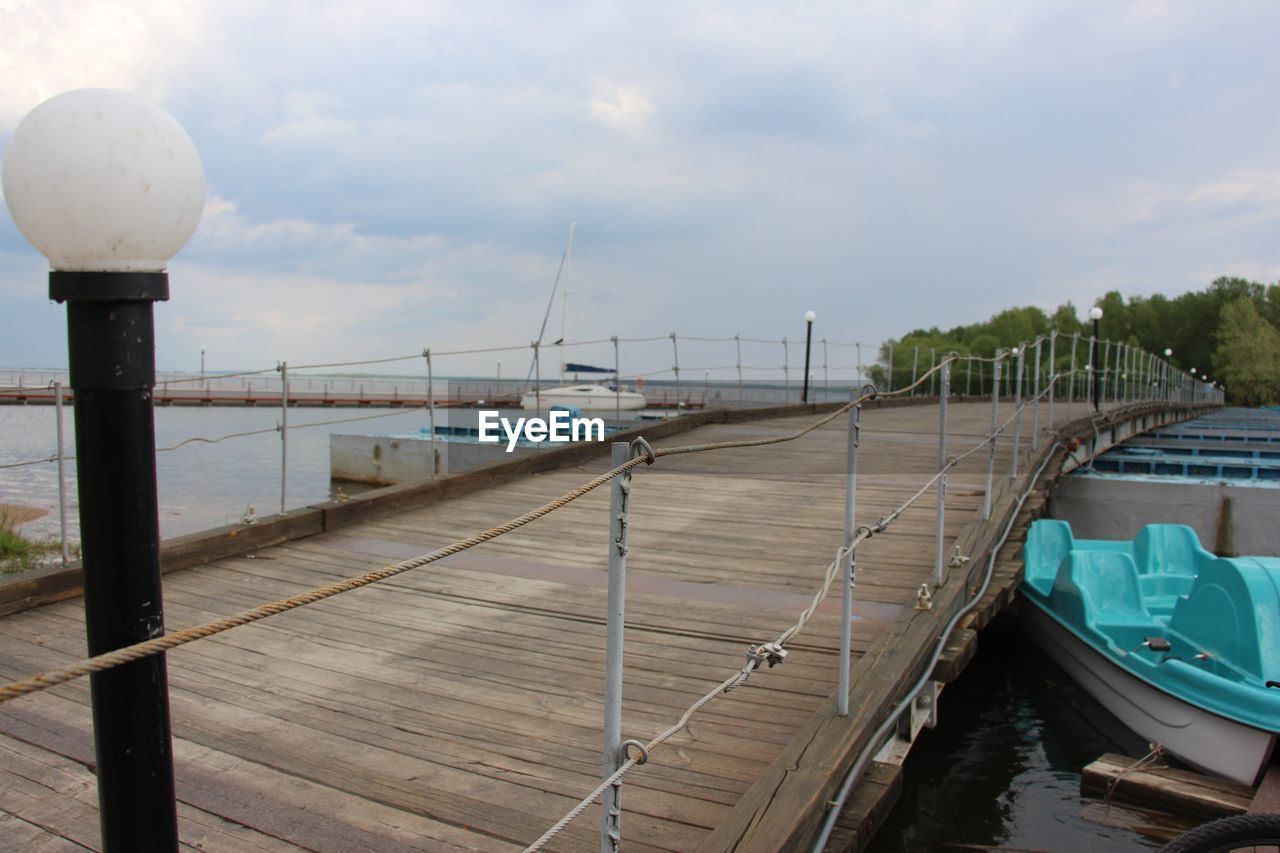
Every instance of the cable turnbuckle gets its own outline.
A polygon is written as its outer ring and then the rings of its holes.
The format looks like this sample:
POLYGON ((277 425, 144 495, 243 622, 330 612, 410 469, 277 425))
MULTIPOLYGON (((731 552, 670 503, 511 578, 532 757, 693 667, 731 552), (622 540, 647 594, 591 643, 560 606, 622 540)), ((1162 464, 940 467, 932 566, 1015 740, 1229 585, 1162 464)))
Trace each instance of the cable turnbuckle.
POLYGON ((771 642, 748 648, 747 659, 758 667, 766 662, 770 668, 785 661, 788 653, 779 643, 771 642))

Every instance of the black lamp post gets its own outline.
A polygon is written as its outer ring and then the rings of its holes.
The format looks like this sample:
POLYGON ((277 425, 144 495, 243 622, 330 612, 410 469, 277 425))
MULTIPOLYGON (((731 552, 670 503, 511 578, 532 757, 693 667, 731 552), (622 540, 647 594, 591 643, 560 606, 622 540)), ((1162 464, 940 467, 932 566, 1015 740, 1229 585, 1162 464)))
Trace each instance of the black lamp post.
MULTIPOLYGON (((36 107, 15 129, 4 161, 3 182, 6 200, 18 229, 50 260, 49 298, 67 304, 70 382, 73 389, 88 653, 95 655, 163 635, 152 392, 155 380, 153 302, 168 299, 167 261, 187 242, 200 218, 204 201, 204 178, 199 156, 188 135, 168 113, 131 95, 107 90, 81 90, 62 94, 36 107)), ((155 655, 90 676, 103 850, 176 850, 178 843, 165 656, 155 655)))
POLYGON ((1100 411, 1100 401, 1102 392, 1101 385, 1102 380, 1099 371, 1099 358, 1100 340, 1099 329, 1103 311, 1100 307, 1096 306, 1089 311, 1089 316, 1093 324, 1092 368, 1093 378, 1093 401, 1095 412, 1100 411))
POLYGON ((802 403, 808 403, 807 399, 810 377, 810 360, 812 336, 812 327, 817 315, 812 311, 807 311, 804 316, 806 323, 806 338, 805 353, 804 374, 802 392, 802 403))

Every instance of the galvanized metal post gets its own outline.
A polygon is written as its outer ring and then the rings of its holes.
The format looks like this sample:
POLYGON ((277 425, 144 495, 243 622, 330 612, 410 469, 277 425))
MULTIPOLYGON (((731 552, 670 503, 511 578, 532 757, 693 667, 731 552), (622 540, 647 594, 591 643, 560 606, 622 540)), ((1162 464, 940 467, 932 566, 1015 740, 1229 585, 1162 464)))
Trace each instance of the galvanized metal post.
POLYGON ((288 391, 287 362, 281 362, 278 366, 281 376, 281 421, 280 426, 281 442, 281 485, 280 514, 286 513, 287 489, 287 450, 288 444, 287 440, 288 428, 287 422, 288 402, 288 391))
POLYGON ((911 382, 912 382, 911 396, 915 396, 916 393, 915 384, 917 380, 918 365, 919 359, 919 346, 915 346, 914 351, 911 382))
POLYGON ((823 354, 823 372, 824 376, 823 397, 823 403, 828 401, 829 387, 828 358, 827 340, 822 338, 823 354))
POLYGON ((734 338, 736 350, 736 361, 738 385, 738 400, 740 409, 744 407, 742 366, 740 340, 740 335, 735 334, 734 338))
POLYGON ((940 409, 939 432, 939 460, 940 476, 938 481, 937 502, 935 563, 934 582, 939 587, 945 580, 943 572, 944 564, 944 521, 947 475, 947 399, 949 391, 951 360, 944 356, 941 372, 939 403, 940 409))
POLYGON ((894 379, 894 345, 891 339, 888 343, 888 368, 887 391, 892 392, 894 379))
MULTIPOLYGON (((621 728, 625 610, 626 564, 629 517, 630 471, 614 478, 611 485, 608 552, 608 575, 604 714, 603 733, 602 778, 607 778, 616 772, 621 763, 621 728)), ((620 840, 620 783, 615 783, 602 793, 601 853, 616 853, 620 840)), ((614 442, 611 447, 611 467, 616 468, 630 460, 630 448, 627 442, 614 442)))
MULTIPOLYGON (((847 481, 844 532, 844 555, 841 573, 843 589, 842 598, 841 638, 837 706, 838 716, 847 716, 850 672, 852 603, 855 557, 851 546, 855 533, 857 451, 859 444, 861 403, 850 409, 847 448, 846 471, 847 481)), ((856 399, 860 392, 852 389, 849 398, 856 399)))
POLYGON ((63 427, 64 404, 63 387, 61 381, 56 381, 54 383, 55 397, 57 441, 59 515, 60 526, 61 560, 64 567, 69 563, 69 545, 67 535, 67 504, 65 484, 65 461, 63 427))
POLYGON ((1054 404, 1056 385, 1056 337, 1059 332, 1055 329, 1050 332, 1049 347, 1049 373, 1048 380, 1049 384, 1048 397, 1048 413, 1047 422, 1051 431, 1055 422, 1054 417, 1054 404))
POLYGON ((615 353, 615 426, 620 426, 620 398, 621 386, 620 363, 619 342, 618 337, 615 335, 610 337, 615 353))
POLYGON ((855 356, 858 381, 860 387, 863 383, 863 365, 861 355, 861 344, 857 342, 854 343, 856 356, 855 356))
POLYGON ((930 363, 929 368, 930 372, 929 395, 934 397, 937 385, 937 374, 933 372, 936 366, 936 348, 930 348, 930 363))
POLYGON ((1031 447, 1033 451, 1038 449, 1039 433, 1040 380, 1041 354, 1041 338, 1037 337, 1035 344, 1034 375, 1033 388, 1033 427, 1031 437, 1031 447))
POLYGON ((677 413, 680 407, 680 372, 678 354, 677 336, 674 331, 670 336, 672 341, 673 349, 673 368, 675 383, 675 402, 677 413))
POLYGON ((1117 342, 1116 348, 1115 371, 1114 387, 1113 392, 1115 402, 1119 403, 1123 402, 1123 373, 1122 369, 1123 361, 1123 352, 1124 346, 1123 342, 1117 342))
POLYGON ((1021 395, 1022 385, 1022 376, 1024 369, 1025 345, 1016 348, 1016 376, 1014 382, 1015 386, 1014 397, 1015 415, 1014 419, 1015 425, 1011 472, 1011 479, 1017 478, 1020 447, 1020 438, 1022 415, 1021 395))
POLYGON ((983 519, 990 519, 991 499, 996 451, 999 396, 1000 366, 1002 355, 997 347, 993 365, 993 377, 992 394, 991 423, 989 439, 989 454, 983 504, 983 519))
MULTIPOLYGON (((534 360, 535 374, 534 381, 535 401, 536 411, 541 412, 540 375, 540 341, 536 341, 531 344, 534 351, 534 360)), ((434 431, 434 419, 433 419, 432 427, 434 431)), ((428 355, 428 364, 430 364, 430 360, 428 355)), ((424 351, 424 355, 428 352, 429 351, 424 351)))
MULTIPOLYGON (((438 464, 436 442, 437 425, 434 401, 433 364, 430 349, 426 348, 423 352, 427 367, 428 375, 428 388, 427 392, 430 429, 431 479, 435 479, 437 475, 438 464)), ((535 347, 535 363, 537 360, 537 351, 535 347)), ((540 399, 537 406, 540 410, 540 399)))
POLYGON ((789 402, 789 350, 787 338, 785 336, 781 342, 784 352, 784 363, 783 367, 784 373, 784 403, 789 402))
POLYGON ((966 382, 965 395, 966 397, 970 396, 971 390, 972 366, 972 362, 973 360, 971 355, 966 355, 966 364, 967 368, 966 373, 966 382))

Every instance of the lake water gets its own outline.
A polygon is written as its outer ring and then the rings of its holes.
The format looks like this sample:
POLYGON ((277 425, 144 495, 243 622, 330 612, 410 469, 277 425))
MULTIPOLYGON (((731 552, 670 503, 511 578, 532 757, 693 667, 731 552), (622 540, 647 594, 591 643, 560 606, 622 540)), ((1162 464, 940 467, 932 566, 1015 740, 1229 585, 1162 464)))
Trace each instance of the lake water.
MULTIPOLYGON (((217 442, 194 441, 171 451, 156 454, 161 537, 169 537, 237 522, 251 506, 260 517, 280 511, 281 467, 280 410, 271 408, 233 407, 160 407, 155 410, 157 448, 170 447, 193 438, 215 439, 238 433, 268 431, 217 442)), ((367 434, 416 432, 430 421, 423 411, 328 409, 290 409, 289 418, 287 505, 290 509, 329 499, 329 437, 330 433, 367 434), (337 425, 306 428, 305 424, 383 414, 387 416, 337 425)), ((0 465, 54 456, 57 446, 55 407, 46 405, 18 406, 0 406, 0 465)), ((58 494, 56 462, 14 468, 0 468, 0 503, 15 503, 49 510, 49 515, 23 528, 32 535, 58 536, 58 494)), ((66 468, 69 538, 77 541, 75 463, 70 459, 66 468)), ((71 406, 64 409, 64 437, 66 454, 74 456, 74 431, 71 406)))
POLYGON ((1130 827, 1169 824, 1169 819, 1080 795, 1081 769, 1108 751, 1140 758, 1149 747, 1081 689, 1066 673, 1043 655, 1011 617, 1003 617, 980 634, 978 654, 959 680, 942 691, 938 727, 924 731, 905 763, 904 794, 869 850, 878 853, 929 850, 1137 851, 1158 848, 1163 843, 1130 827))

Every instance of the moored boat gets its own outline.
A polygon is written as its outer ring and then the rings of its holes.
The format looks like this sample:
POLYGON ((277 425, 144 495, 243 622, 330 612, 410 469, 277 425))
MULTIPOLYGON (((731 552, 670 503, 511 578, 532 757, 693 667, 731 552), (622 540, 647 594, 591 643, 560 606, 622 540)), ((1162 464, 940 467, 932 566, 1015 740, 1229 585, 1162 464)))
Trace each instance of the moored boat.
POLYGON ((1280 558, 1251 557, 1219 558, 1204 549, 1192 529, 1181 525, 1148 524, 1132 541, 1075 540, 1066 521, 1043 520, 1033 523, 1024 549, 1026 572, 1021 588, 1024 618, 1034 637, 1049 655, 1105 707, 1131 729, 1196 768, 1254 785, 1273 754, 1280 731, 1280 558))
POLYGON ((546 388, 537 393, 530 391, 522 395, 521 408, 527 411, 536 411, 540 406, 544 409, 554 406, 573 408, 583 411, 619 410, 632 411, 643 409, 646 403, 643 394, 634 391, 616 390, 600 384, 582 384, 546 388))

